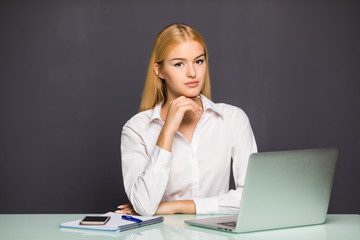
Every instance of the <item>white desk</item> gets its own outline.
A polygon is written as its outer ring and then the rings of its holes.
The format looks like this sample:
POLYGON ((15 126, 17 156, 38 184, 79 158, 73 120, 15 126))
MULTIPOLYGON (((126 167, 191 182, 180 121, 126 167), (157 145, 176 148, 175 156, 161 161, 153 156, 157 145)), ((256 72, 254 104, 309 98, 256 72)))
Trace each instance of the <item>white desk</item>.
POLYGON ((90 240, 106 239, 143 240, 141 239, 158 240, 187 240, 191 239, 202 240, 210 240, 214 239, 219 240, 250 240, 254 239, 259 240, 265 239, 270 240, 313 240, 360 240, 360 215, 328 215, 326 224, 321 225, 284 229, 242 234, 228 233, 185 225, 183 220, 209 216, 181 215, 172 215, 166 216, 163 223, 118 233, 87 230, 76 230, 60 228, 59 224, 65 222, 82 218, 85 214, 30 214, 26 215, 18 214, 0 214, 0 240, 19 240, 24 239, 29 240, 34 239, 39 240, 44 239, 49 240, 92 239, 90 240))

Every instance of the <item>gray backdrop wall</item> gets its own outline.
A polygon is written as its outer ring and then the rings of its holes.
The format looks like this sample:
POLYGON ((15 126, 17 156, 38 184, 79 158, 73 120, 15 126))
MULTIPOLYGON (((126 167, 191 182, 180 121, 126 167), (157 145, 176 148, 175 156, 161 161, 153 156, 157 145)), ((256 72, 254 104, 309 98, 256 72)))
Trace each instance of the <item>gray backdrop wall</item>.
POLYGON ((1 101, 0 168, 0 213, 67 213, 104 212, 114 210, 119 204, 127 202, 122 182, 119 147, 121 130, 125 122, 137 112, 152 44, 157 33, 169 23, 182 22, 190 24, 203 35, 208 44, 213 100, 239 106, 249 115, 260 151, 264 151, 337 146, 341 150, 329 212, 334 213, 360 213, 359 170, 360 77, 360 6, 359 1, 277 1, 273 0, 225 1, 117 1, 113 0, 29 1, 3 0, 0 4, 0 97, 1 101))

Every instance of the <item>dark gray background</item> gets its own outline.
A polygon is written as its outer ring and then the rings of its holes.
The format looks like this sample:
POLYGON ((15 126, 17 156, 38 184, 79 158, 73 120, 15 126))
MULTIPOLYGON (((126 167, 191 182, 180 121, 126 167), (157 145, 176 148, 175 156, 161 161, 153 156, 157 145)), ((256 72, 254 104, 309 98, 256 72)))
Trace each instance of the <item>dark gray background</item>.
POLYGON ((239 106, 249 115, 260 151, 326 147, 339 147, 341 151, 329 213, 360 213, 359 169, 360 77, 359 62, 360 50, 360 1, 273 1, 269 0, 229 1, 93 1, 29 1, 3 0, 0 4, 0 97, 1 101, 0 168, 0 213, 67 213, 106 212, 127 201, 122 182, 119 145, 122 126, 138 109, 152 44, 157 33, 169 23, 182 22, 190 24, 202 34, 208 44, 213 100, 239 106))

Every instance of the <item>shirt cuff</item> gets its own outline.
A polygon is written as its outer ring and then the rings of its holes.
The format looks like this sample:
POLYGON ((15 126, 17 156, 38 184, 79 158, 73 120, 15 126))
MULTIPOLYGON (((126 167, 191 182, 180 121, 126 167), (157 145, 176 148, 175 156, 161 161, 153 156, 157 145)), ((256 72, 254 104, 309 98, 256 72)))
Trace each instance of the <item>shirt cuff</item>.
POLYGON ((207 198, 195 199, 194 201, 196 208, 196 214, 216 214, 219 212, 218 199, 217 197, 210 197, 212 198, 207 198))
POLYGON ((157 146, 156 145, 152 155, 151 160, 153 167, 154 171, 157 172, 169 169, 170 167, 171 160, 173 156, 173 153, 167 151, 157 146))

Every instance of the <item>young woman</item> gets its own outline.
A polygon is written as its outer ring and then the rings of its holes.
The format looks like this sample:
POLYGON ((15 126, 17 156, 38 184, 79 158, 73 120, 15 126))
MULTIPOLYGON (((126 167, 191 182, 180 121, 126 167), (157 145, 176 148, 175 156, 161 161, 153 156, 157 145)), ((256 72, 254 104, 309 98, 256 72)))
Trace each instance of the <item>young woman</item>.
POLYGON ((234 106, 223 104, 215 104, 210 99, 210 85, 207 48, 203 39, 197 31, 185 24, 174 24, 165 28, 158 34, 153 47, 139 113, 130 119, 123 128, 121 139, 122 168, 125 190, 131 203, 119 206, 118 213, 127 214, 137 213, 143 215, 184 213, 209 214, 217 214, 236 213, 239 208, 249 155, 257 150, 256 144, 248 118, 242 110, 234 106), (235 190, 229 190, 231 159, 233 160, 233 173, 236 186, 235 190))

